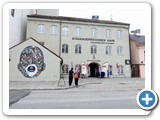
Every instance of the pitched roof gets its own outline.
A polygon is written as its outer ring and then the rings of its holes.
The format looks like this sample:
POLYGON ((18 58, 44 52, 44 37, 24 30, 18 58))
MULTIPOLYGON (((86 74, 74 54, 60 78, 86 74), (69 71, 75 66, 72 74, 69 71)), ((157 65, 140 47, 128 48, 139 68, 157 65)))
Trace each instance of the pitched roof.
POLYGON ((37 18, 50 19, 62 20, 71 21, 85 22, 96 23, 112 24, 125 25, 129 25, 127 26, 131 25, 128 23, 124 23, 115 21, 105 20, 93 19, 81 18, 71 17, 57 16, 53 16, 41 15, 34 14, 30 15, 27 15, 27 17, 37 18))
POLYGON ((26 40, 21 42, 14 46, 10 48, 9 49, 9 50, 12 49, 17 46, 27 41, 27 40, 31 40, 30 39, 34 41, 47 50, 53 54, 60 59, 61 59, 61 66, 63 63, 63 59, 55 53, 46 47, 42 45, 36 40, 33 38, 31 37, 27 39, 26 40))
POLYGON ((143 35, 134 35, 130 34, 130 40, 137 42, 139 44, 145 44, 145 36, 143 35))

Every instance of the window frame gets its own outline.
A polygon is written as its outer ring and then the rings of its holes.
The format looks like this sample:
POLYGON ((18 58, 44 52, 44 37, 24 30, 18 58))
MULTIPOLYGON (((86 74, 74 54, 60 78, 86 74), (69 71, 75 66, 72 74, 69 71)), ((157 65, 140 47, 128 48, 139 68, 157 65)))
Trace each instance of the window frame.
POLYGON ((67 26, 63 26, 62 29, 62 35, 67 36, 69 35, 69 27, 67 26))
POLYGON ((117 55, 122 56, 123 54, 123 47, 122 46, 118 46, 117 49, 117 55))
POLYGON ((97 30, 96 28, 91 28, 91 36, 92 38, 96 38, 97 30))
POLYGON ((75 30, 76 28, 75 33, 76 31, 76 37, 81 37, 82 35, 82 34, 81 30, 82 32, 81 27, 76 27, 75 30))
POLYGON ((63 45, 62 43, 62 53, 68 53, 68 48, 69 48, 68 44, 64 43, 63 45))
POLYGON ((37 31, 37 33, 42 34, 46 33, 45 32, 45 25, 43 24, 38 24, 37 31))
POLYGON ((123 37, 122 38, 123 33, 122 30, 117 30, 117 39, 122 39, 123 37))
POLYGON ((57 26, 55 25, 51 25, 50 28, 50 34, 53 35, 59 34, 58 33, 57 26))
POLYGON ((97 45, 91 45, 91 54, 97 54, 97 45))
POLYGON ((106 47, 106 55, 111 55, 112 53, 112 46, 108 45, 106 47), (107 54, 107 52, 108 52, 108 53, 107 54))
POLYGON ((110 29, 106 29, 106 38, 111 38, 111 30, 110 29))
POLYGON ((63 64, 62 67, 62 73, 64 74, 68 74, 69 72, 69 65, 65 64, 63 64))
POLYGON ((81 54, 82 52, 81 45, 80 44, 76 44, 75 47, 75 53, 77 54, 81 54))

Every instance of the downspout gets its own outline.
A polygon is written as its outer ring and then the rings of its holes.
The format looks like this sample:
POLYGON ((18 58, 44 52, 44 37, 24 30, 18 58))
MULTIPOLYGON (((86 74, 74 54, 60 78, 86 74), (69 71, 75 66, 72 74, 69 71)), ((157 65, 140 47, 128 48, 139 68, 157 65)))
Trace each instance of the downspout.
POLYGON ((129 40, 129 46, 130 58, 130 74, 132 78, 132 61, 131 48, 131 42, 129 30, 128 28, 129 40))
MULTIPOLYGON (((59 55, 61 58, 61 24, 62 24, 60 19, 60 32, 59 36, 60 34, 59 39, 59 55)), ((63 62, 61 63, 60 64, 60 80, 61 78, 61 71, 63 62)))

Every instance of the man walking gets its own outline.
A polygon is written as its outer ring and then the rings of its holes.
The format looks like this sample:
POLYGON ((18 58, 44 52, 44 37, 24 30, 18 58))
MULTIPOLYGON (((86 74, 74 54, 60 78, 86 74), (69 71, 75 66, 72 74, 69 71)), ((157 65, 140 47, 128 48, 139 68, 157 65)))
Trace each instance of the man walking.
POLYGON ((69 86, 71 86, 73 78, 73 73, 74 75, 73 68, 71 68, 71 70, 69 72, 69 86))

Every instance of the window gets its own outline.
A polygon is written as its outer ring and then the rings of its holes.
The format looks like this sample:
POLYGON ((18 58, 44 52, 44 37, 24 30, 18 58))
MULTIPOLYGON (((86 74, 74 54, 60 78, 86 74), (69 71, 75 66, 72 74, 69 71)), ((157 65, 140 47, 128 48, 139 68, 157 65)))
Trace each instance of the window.
POLYGON ((62 53, 68 53, 68 45, 67 44, 63 44, 62 47, 62 53))
POLYGON ((15 9, 11 9, 11 16, 14 17, 15 13, 15 9))
POLYGON ((50 34, 57 34, 57 26, 54 26, 54 25, 50 27, 50 34))
POLYGON ((76 36, 79 37, 81 36, 81 28, 80 27, 76 27, 76 36))
POLYGON ((81 53, 81 46, 82 45, 79 44, 75 45, 75 53, 81 53))
POLYGON ((106 38, 111 38, 111 30, 110 29, 106 29, 106 38))
POLYGON ((112 53, 111 49, 113 48, 110 46, 106 46, 106 54, 111 54, 112 53))
POLYGON ((123 71, 123 67, 124 66, 120 65, 118 67, 118 74, 124 74, 123 71))
POLYGON ((69 35, 69 28, 66 26, 65 25, 62 29, 62 35, 69 35))
POLYGON ((120 38, 118 39, 122 38, 122 31, 121 30, 117 30, 117 38, 120 38))
POLYGON ((68 66, 69 65, 66 64, 62 65, 62 73, 68 73, 68 66))
POLYGON ((75 67, 75 71, 78 70, 81 74, 81 65, 77 64, 75 67))
POLYGON ((96 45, 92 45, 91 48, 91 54, 96 54, 97 52, 97 46, 96 45))
POLYGON ((117 49, 117 55, 123 55, 123 47, 122 46, 118 46, 117 49))
POLYGON ((96 37, 96 30, 97 29, 93 28, 91 30, 91 37, 96 37))
POLYGON ((37 32, 40 33, 45 33, 45 26, 46 25, 40 24, 38 26, 37 32))

